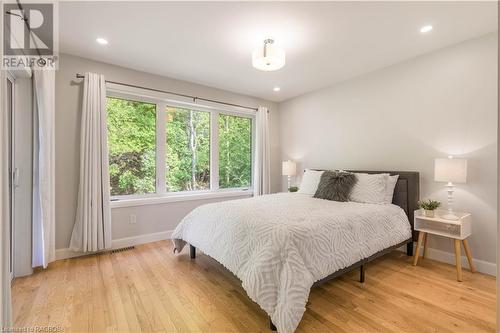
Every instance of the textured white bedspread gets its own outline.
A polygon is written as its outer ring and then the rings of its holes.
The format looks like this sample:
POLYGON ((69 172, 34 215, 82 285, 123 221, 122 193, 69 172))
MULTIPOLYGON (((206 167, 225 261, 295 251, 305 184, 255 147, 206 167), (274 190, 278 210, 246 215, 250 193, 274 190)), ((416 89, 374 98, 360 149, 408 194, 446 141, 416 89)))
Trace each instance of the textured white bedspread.
POLYGON ((312 283, 388 247, 395 245, 411 237, 411 228, 406 215, 402 209, 395 205, 383 205, 328 201, 294 193, 281 193, 238 200, 234 200, 200 206, 187 215, 177 227, 172 236, 175 248, 180 252, 186 241, 222 264, 239 278, 248 296, 270 315, 279 332, 284 333, 294 332, 303 316, 312 283))

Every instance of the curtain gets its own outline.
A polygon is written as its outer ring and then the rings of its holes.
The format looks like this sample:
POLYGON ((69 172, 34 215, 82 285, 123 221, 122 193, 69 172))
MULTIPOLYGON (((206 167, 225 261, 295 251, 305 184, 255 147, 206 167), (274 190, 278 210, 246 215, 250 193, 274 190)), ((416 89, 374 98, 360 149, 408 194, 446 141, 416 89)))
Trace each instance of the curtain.
POLYGON ((55 139, 55 71, 49 70, 33 70, 34 84, 34 130, 33 179, 33 253, 32 261, 33 267, 42 266, 46 268, 49 263, 55 260, 55 139))
POLYGON ((254 175, 254 195, 270 194, 270 163, 269 140, 268 117, 269 119, 268 109, 265 107, 259 107, 257 111, 256 120, 256 139, 254 175))
POLYGON ((0 329, 11 327, 11 288, 10 265, 10 245, 9 214, 9 201, 8 197, 9 185, 8 183, 9 179, 8 165, 9 161, 8 154, 8 146, 7 119, 5 91, 6 91, 5 82, 5 77, 2 72, 1 78, 0 89, 1 102, 0 105, 1 114, 0 112, 0 222, 0 288, 0 329))
POLYGON ((74 251, 88 252, 106 249, 111 247, 111 216, 109 203, 110 199, 109 170, 107 138, 106 103, 106 85, 104 76, 92 73, 86 73, 84 81, 81 126, 80 157, 80 168, 79 187, 76 218, 69 247, 74 251))

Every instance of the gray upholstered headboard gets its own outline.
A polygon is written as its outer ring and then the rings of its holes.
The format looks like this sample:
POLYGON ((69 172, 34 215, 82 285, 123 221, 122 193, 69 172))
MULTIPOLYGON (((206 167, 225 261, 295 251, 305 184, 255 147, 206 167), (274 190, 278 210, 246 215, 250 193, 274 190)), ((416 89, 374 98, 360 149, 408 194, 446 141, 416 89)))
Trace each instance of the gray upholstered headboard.
POLYGON ((399 171, 372 171, 350 170, 346 170, 352 172, 367 173, 371 174, 380 173, 387 173, 391 175, 399 175, 399 177, 394 191, 393 204, 400 206, 404 210, 407 215, 412 228, 412 238, 416 241, 418 236, 414 229, 414 211, 418 209, 418 202, 420 198, 419 187, 419 172, 399 171))

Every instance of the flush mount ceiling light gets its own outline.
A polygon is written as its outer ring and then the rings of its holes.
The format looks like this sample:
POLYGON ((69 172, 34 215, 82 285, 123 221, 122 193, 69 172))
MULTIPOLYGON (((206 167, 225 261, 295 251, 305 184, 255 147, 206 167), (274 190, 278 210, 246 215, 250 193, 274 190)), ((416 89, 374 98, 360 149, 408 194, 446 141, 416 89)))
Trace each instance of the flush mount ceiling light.
POLYGON ((422 27, 421 26, 420 32, 423 33, 427 33, 433 30, 433 26, 431 25, 426 25, 422 27))
POLYGON ((278 92, 282 89, 279 87, 274 87, 273 90, 274 92, 278 92))
POLYGON ((260 47, 252 53, 252 65, 257 69, 264 71, 273 71, 277 70, 281 68, 285 65, 285 51, 273 45, 275 40, 271 39, 265 39, 264 42, 263 47, 260 47))
POLYGON ((102 45, 107 45, 108 43, 108 41, 106 39, 99 37, 96 40, 96 42, 102 45))

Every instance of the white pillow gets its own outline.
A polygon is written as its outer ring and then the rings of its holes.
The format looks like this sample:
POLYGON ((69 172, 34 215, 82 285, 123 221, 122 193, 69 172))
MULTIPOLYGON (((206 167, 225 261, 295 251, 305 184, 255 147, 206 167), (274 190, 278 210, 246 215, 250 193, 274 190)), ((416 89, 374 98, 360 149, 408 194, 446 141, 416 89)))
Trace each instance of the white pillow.
POLYGON ((395 175, 393 176, 389 176, 387 179, 385 196, 384 201, 385 204, 392 204, 393 194, 394 196, 394 191, 399 175, 395 175))
POLYGON ((308 195, 314 195, 318 187, 320 180, 321 177, 324 171, 317 171, 309 169, 306 169, 303 174, 301 182, 299 189, 297 193, 307 194, 308 195))
POLYGON ((386 186, 389 174, 377 174, 355 173, 357 181, 352 190, 350 197, 351 201, 362 203, 370 203, 379 204, 384 203, 386 196, 386 186))

